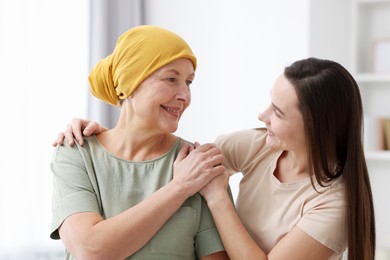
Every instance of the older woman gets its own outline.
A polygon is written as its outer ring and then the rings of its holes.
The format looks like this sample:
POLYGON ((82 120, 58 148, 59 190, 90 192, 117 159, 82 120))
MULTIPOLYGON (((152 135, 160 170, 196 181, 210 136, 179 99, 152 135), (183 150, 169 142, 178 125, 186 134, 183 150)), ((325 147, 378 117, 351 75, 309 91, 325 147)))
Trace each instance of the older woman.
POLYGON ((121 112, 116 126, 111 130, 88 137, 83 145, 70 146, 67 144, 56 148, 51 165, 54 178, 53 215, 51 238, 60 239, 66 246, 66 259, 225 259, 227 256, 209 210, 205 201, 197 192, 216 176, 224 172, 221 153, 213 144, 207 144, 194 146, 171 133, 176 131, 181 116, 191 102, 190 84, 193 80, 196 67, 196 59, 187 43, 176 34, 156 26, 139 26, 128 31, 119 38, 113 53, 100 61, 92 70, 89 77, 91 91, 98 98, 114 106, 120 106, 121 112))

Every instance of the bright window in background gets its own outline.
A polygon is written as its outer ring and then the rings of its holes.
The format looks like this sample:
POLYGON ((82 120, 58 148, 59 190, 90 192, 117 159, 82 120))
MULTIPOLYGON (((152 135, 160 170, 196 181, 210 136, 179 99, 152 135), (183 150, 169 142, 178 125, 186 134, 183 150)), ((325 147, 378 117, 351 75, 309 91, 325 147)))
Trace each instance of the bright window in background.
POLYGON ((0 0, 0 116, 1 121, 0 132, 0 178, 0 259, 63 259, 63 247, 61 242, 50 240, 52 178, 50 168, 50 163, 54 148, 50 145, 59 132, 65 129, 66 124, 72 117, 86 117, 87 105, 87 94, 89 19, 89 0, 0 0))

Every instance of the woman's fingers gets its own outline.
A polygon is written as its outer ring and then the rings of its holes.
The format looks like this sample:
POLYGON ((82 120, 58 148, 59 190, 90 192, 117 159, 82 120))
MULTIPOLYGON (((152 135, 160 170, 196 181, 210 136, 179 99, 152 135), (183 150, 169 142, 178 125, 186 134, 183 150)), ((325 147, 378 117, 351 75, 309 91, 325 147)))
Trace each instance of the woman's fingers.
MULTIPOLYGON (((70 125, 68 125, 68 126, 65 134, 67 139, 70 141, 71 140, 73 140, 73 136, 81 146, 84 142, 82 134, 83 127, 83 123, 81 119, 75 118, 73 119, 72 120, 70 125)), ((69 143, 70 145, 70 142, 69 143)))
POLYGON ((216 166, 222 165, 223 163, 223 158, 222 154, 217 154, 215 155, 210 157, 210 159, 209 159, 211 164, 215 167, 216 166))
POLYGON ((223 157, 219 149, 213 144, 208 144, 200 145, 196 143, 193 147, 187 144, 182 144, 182 147, 174 164, 174 180, 184 186, 188 191, 192 195, 198 191, 217 176, 223 173, 225 169, 222 164, 223 160, 223 157))
POLYGON ((188 143, 184 142, 181 143, 181 148, 176 159, 177 161, 181 161, 186 158, 189 152, 190 146, 188 143))
POLYGON ((62 145, 66 138, 70 146, 74 146, 75 140, 81 145, 85 144, 84 143, 84 137, 89 136, 93 134, 98 134, 102 132, 108 130, 100 126, 97 122, 91 121, 85 119, 73 118, 69 124, 66 127, 65 131, 59 133, 57 138, 52 144, 53 146, 62 145))
POLYGON ((195 150, 195 151, 203 153, 205 158, 204 160, 206 160, 210 162, 211 166, 221 165, 223 162, 223 157, 221 151, 213 144, 211 144, 207 143, 209 144, 197 145, 195 144, 196 149, 195 150))
POLYGON ((57 139, 53 141, 52 146, 55 147, 58 145, 62 145, 64 140, 64 133, 62 132, 60 132, 57 137, 57 139))
POLYGON ((81 120, 80 124, 81 125, 77 127, 80 127, 84 136, 89 136, 93 134, 97 134, 101 132, 102 132, 101 125, 94 121, 81 120))

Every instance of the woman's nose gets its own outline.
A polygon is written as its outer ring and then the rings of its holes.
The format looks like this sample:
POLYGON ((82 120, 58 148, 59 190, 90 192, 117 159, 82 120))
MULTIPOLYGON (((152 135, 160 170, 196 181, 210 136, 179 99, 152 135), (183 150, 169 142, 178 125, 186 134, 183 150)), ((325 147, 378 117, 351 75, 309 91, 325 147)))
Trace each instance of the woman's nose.
POLYGON ((270 107, 266 107, 268 108, 258 114, 258 119, 263 122, 266 123, 268 122, 268 118, 269 112, 271 108, 271 106, 268 106, 270 107))
POLYGON ((262 112, 261 111, 258 115, 258 119, 259 121, 263 121, 264 123, 264 113, 262 112))
POLYGON ((177 94, 177 98, 187 103, 189 103, 191 100, 191 93, 188 85, 186 84, 181 84, 181 85, 177 94))

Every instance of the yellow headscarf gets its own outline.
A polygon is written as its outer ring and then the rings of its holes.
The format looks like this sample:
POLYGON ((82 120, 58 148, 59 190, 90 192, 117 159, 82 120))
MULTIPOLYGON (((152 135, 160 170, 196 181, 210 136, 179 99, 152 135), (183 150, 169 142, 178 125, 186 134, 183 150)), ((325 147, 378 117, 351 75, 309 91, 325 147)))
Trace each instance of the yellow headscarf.
POLYGON ((145 79, 158 69, 179 58, 187 58, 191 60, 195 71, 197 64, 197 60, 188 44, 178 35, 165 29, 155 26, 143 25, 132 28, 120 36, 113 53, 100 61, 94 66, 90 73, 89 78, 90 88, 93 95, 105 102, 118 107, 118 100, 127 98, 145 79))

